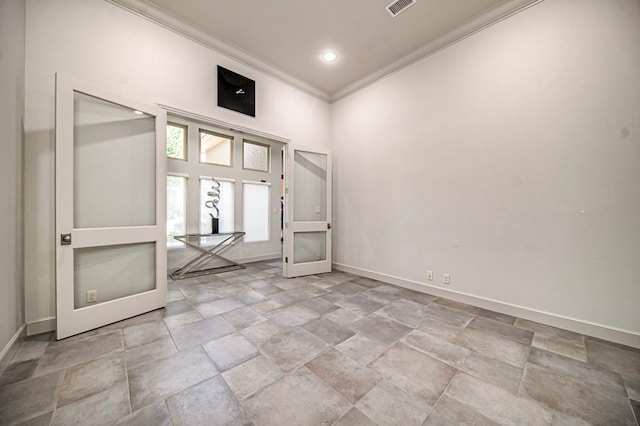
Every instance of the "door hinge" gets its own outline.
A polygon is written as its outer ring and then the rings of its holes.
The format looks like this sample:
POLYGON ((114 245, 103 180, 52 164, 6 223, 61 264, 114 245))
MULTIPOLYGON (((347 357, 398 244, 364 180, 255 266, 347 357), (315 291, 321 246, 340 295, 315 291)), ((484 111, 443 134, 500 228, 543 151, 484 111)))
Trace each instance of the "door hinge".
POLYGON ((285 257, 285 263, 288 263, 288 257, 285 257))
POLYGON ((60 244, 63 245, 71 245, 72 242, 71 233, 63 233, 61 234, 60 235, 60 244))

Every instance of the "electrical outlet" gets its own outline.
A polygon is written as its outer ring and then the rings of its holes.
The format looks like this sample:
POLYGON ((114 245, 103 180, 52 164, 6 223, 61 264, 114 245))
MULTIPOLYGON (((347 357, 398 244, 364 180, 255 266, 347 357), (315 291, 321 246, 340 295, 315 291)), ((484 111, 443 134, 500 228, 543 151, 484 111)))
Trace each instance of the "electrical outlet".
POLYGON ((88 292, 87 290, 86 299, 87 303, 93 303, 97 301, 97 290, 89 290, 88 292))
POLYGON ((450 274, 443 274, 443 283, 446 284, 450 284, 450 274))
POLYGON ((433 271, 429 271, 431 270, 427 271, 427 279, 432 281, 433 279, 433 271))

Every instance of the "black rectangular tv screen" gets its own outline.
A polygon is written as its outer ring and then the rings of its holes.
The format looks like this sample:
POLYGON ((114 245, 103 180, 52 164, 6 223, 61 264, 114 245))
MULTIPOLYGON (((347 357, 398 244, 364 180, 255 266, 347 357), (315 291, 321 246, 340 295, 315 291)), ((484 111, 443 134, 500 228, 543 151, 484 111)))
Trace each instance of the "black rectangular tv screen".
POLYGON ((220 66, 217 67, 218 79, 218 106, 233 110, 250 116, 255 117, 255 81, 227 69, 220 66))

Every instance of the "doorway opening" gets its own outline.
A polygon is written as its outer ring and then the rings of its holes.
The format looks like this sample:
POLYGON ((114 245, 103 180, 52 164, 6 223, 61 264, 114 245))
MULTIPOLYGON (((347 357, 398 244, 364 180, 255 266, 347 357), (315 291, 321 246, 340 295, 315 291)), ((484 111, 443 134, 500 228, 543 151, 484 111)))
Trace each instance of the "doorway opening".
MULTIPOLYGON (((238 264, 282 258, 283 194, 283 142, 194 118, 181 115, 169 114, 167 120, 167 226, 168 270, 177 269, 193 254, 193 246, 189 247, 183 242, 195 241, 193 237, 189 239, 174 237, 200 235, 199 240, 207 238, 211 243, 222 244, 215 250, 224 251, 224 259, 232 259, 234 264, 238 264), (239 232, 244 234, 228 239, 206 237, 210 234, 226 234, 239 232), (215 193, 216 199, 215 210, 210 197, 215 193), (216 227, 212 228, 215 219, 216 227)), ((206 271, 218 267, 220 259, 212 258, 205 261, 199 268, 206 271)))

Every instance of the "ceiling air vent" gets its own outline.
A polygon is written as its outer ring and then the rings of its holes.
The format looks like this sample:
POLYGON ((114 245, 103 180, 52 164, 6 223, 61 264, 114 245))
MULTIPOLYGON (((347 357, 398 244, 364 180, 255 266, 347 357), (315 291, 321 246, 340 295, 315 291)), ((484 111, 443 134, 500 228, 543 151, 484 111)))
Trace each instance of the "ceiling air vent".
POLYGON ((386 8, 389 13, 392 17, 396 17, 396 16, 410 7, 416 3, 416 0, 398 0, 393 2, 389 5, 386 8))

